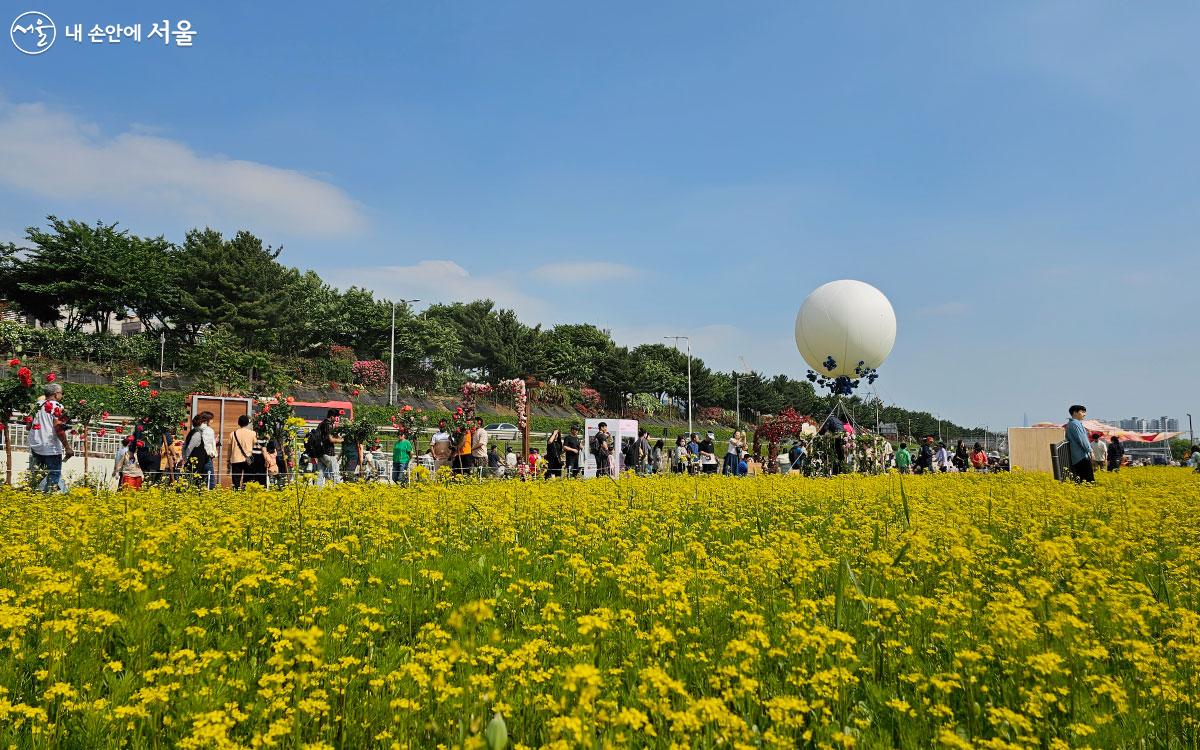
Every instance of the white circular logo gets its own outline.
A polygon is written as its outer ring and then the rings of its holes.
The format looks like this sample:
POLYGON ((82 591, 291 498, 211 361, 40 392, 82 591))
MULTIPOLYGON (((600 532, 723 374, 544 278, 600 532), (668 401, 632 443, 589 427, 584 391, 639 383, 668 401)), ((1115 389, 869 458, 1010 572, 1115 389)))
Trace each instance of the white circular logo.
POLYGON ((27 11, 17 17, 10 28, 10 37, 15 47, 24 54, 37 55, 46 51, 54 44, 56 37, 56 28, 54 23, 46 14, 36 11, 27 11))

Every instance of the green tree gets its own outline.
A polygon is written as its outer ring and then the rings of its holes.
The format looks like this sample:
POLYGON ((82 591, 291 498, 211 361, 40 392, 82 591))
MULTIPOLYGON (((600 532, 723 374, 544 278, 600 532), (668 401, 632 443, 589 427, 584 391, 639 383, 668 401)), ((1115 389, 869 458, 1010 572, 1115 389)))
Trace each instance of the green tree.
POLYGON ((599 361, 616 346, 607 334, 592 324, 562 324, 542 333, 538 339, 538 351, 534 365, 534 374, 541 379, 575 385, 591 382, 599 361))
POLYGON ((102 330, 113 315, 125 312, 124 298, 137 269, 129 265, 131 258, 131 240, 126 232, 117 230, 117 224, 97 223, 93 226, 75 220, 64 221, 52 215, 47 217, 49 228, 27 227, 26 238, 31 246, 22 257, 13 255, 17 259, 13 271, 12 296, 17 305, 40 320, 55 322, 65 318, 64 325, 68 331, 77 331, 90 321, 97 330, 102 330))
POLYGON ((513 311, 506 309, 496 310, 493 300, 477 300, 472 302, 433 305, 426 312, 428 318, 439 321, 453 330, 461 344, 456 365, 463 370, 477 373, 481 378, 490 382, 525 376, 534 371, 540 326, 531 328, 521 323, 513 311))
POLYGON ((240 231, 230 240, 224 239, 219 231, 208 228, 203 230, 193 229, 187 233, 180 257, 182 285, 174 318, 178 328, 192 342, 206 327, 225 326, 243 347, 263 350, 276 339, 272 328, 287 315, 295 302, 280 291, 291 274, 276 260, 282 250, 265 246, 260 239, 245 231, 240 231))

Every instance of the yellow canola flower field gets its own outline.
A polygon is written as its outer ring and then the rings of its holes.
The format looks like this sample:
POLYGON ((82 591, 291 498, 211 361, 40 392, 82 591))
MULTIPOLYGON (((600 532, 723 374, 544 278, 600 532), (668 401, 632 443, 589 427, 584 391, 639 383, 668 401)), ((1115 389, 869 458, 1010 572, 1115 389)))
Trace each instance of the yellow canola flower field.
POLYGON ((521 747, 1195 748, 1200 736, 1200 478, 1182 469, 1148 468, 1101 476, 1098 487, 1077 487, 1028 474, 861 477, 827 479, 675 477, 576 482, 426 484, 408 489, 371 485, 207 493, 158 491, 51 496, 0 488, 0 745, 19 747, 346 748, 521 747))

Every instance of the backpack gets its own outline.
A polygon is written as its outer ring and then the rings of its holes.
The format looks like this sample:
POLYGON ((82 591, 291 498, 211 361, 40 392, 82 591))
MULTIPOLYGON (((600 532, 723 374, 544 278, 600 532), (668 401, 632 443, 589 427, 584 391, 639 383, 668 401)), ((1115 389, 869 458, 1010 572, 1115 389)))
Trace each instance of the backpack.
POLYGON ((589 438, 589 444, 590 452, 594 454, 599 452, 599 447, 598 438, 595 434, 589 438))
POLYGON ((324 441, 321 434, 320 426, 307 432, 304 445, 304 450, 311 459, 317 459, 324 454, 324 441))
POLYGON ((184 449, 186 454, 185 458, 190 461, 194 459, 199 464, 203 464, 211 458, 207 453, 202 439, 199 440, 195 448, 188 452, 188 448, 191 444, 193 437, 199 434, 200 428, 192 428, 187 434, 184 440, 184 449))

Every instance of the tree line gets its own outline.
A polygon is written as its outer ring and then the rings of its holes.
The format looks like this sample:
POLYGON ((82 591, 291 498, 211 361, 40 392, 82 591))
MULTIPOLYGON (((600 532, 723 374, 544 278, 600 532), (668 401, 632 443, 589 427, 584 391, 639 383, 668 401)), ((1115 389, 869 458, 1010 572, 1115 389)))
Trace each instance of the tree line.
MULTIPOLYGON (((331 351, 350 352, 353 359, 388 359, 393 303, 361 288, 338 289, 324 282, 317 273, 280 263, 281 252, 246 230, 229 237, 211 228, 191 229, 179 245, 164 238, 138 236, 112 223, 87 223, 50 216, 45 227, 28 227, 23 244, 0 244, 0 276, 7 280, 0 295, 10 307, 27 316, 72 331, 104 331, 114 316, 136 318, 153 338, 161 333, 202 365, 228 354, 264 373, 274 364, 290 374, 312 371, 305 365, 330 360, 331 351)), ((494 383, 508 378, 533 377, 545 382, 560 402, 587 401, 587 393, 597 395, 607 409, 663 403, 685 409, 687 394, 687 354, 661 343, 627 347, 616 344, 608 333, 588 323, 528 326, 511 310, 497 307, 491 299, 435 304, 419 314, 405 304, 396 305, 396 375, 402 385, 449 389, 469 378, 494 383)), ((733 410, 739 402, 743 420, 792 408, 819 417, 832 406, 828 398, 817 393, 810 382, 781 375, 723 372, 708 368, 701 357, 691 358, 693 410, 733 410)), ((851 406, 866 423, 874 423, 876 405, 882 422, 896 422, 916 434, 937 433, 937 419, 930 414, 854 399, 851 406)))

